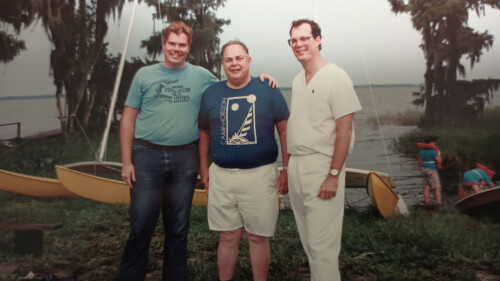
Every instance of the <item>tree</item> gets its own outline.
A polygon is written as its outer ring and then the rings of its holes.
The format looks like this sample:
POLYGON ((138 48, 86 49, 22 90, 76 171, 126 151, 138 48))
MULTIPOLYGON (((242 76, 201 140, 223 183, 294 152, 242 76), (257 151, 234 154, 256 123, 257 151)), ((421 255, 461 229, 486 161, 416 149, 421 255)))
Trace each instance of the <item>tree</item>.
MULTIPOLYGON (((12 29, 15 34, 18 35, 22 29, 30 25, 34 18, 34 14, 30 7, 30 1, 26 0, 22 0, 18 1, 2 1, 1 4, 2 9, 0 11, 0 20, 4 26, 4 30, 12 29)), ((25 42, 22 40, 18 40, 14 35, 2 30, 0 33, 0 62, 6 63, 14 59, 22 51, 26 50, 25 42)))
MULTIPOLYGON (((62 132, 66 136, 72 131, 75 118, 85 126, 90 118, 96 96, 106 97, 109 99, 113 85, 103 84, 107 87, 99 87, 95 84, 89 85, 89 81, 96 81, 93 70, 95 66, 106 59, 107 44, 103 41, 108 29, 106 20, 110 15, 119 16, 126 0, 6 0, 2 0, 0 16, 0 21, 11 26, 16 34, 36 21, 40 20, 52 45, 50 57, 50 67, 56 89, 56 96, 62 132), (65 104, 63 106, 62 98, 63 91, 66 95, 65 104)), ((11 60, 22 51, 26 49, 24 41, 18 40, 12 35, 2 31, 0 35, 0 61, 6 62, 11 60)), ((107 111, 98 111, 102 114, 107 114, 107 111)))
MULTIPOLYGON (((209 70, 218 77, 220 77, 220 59, 219 50, 220 40, 218 37, 222 32, 222 26, 230 24, 230 20, 220 19, 216 17, 215 12, 220 6, 223 6, 226 0, 168 0, 161 3, 159 8, 157 0, 146 0, 145 2, 150 6, 156 7, 156 11, 155 18, 165 18, 169 22, 182 21, 193 28, 193 40, 188 58, 191 63, 204 67, 209 70)), ((156 32, 147 40, 142 41, 142 47, 147 49, 148 54, 154 57, 163 54, 162 48, 161 32, 156 32)))
MULTIPOLYGON (((89 82, 89 92, 95 92, 95 98, 94 105, 90 114, 92 117, 89 121, 92 123, 93 127, 100 128, 104 128, 106 124, 106 120, 109 113, 110 104, 111 100, 108 95, 104 95, 99 93, 108 93, 113 88, 115 77, 117 72, 121 54, 114 55, 108 54, 106 55, 102 53, 98 61, 93 71, 93 74, 89 82)), ((114 120, 118 120, 117 113, 120 113, 124 105, 128 90, 135 74, 137 70, 146 65, 157 63, 157 61, 144 60, 137 57, 132 57, 130 61, 126 59, 122 75, 117 98, 114 115, 114 120)))
MULTIPOLYGON (((94 74, 93 69, 106 52, 106 45, 104 39, 108 29, 106 18, 111 14, 115 15, 121 12, 125 0, 95 0, 91 1, 81 0, 38 0, 32 2, 33 7, 37 13, 53 46, 50 57, 51 68, 56 91, 57 104, 61 121, 62 132, 66 135, 73 130, 74 117, 85 126, 89 120, 97 92, 95 87, 88 90, 89 82, 94 74), (63 89, 66 94, 66 112, 64 112, 61 100, 63 89), (69 119, 62 118, 67 115, 69 119)), ((109 96, 111 91, 107 89, 102 95, 109 96)))
POLYGON ((489 6, 495 9, 500 9, 500 1, 488 0, 389 0, 393 12, 410 14, 414 28, 422 34, 422 41, 421 45, 426 61, 425 83, 420 92, 413 93, 417 97, 413 104, 425 106, 425 112, 421 125, 425 127, 447 124, 465 125, 469 122, 481 118, 484 105, 491 99, 493 91, 499 89, 500 79, 485 79, 469 81, 456 79, 458 74, 464 79, 466 75, 465 67, 459 62, 464 55, 469 60, 471 69, 479 61, 484 49, 489 50, 493 44, 493 37, 486 31, 482 33, 476 32, 468 26, 469 9, 473 11, 479 16, 485 15, 485 7, 489 6))

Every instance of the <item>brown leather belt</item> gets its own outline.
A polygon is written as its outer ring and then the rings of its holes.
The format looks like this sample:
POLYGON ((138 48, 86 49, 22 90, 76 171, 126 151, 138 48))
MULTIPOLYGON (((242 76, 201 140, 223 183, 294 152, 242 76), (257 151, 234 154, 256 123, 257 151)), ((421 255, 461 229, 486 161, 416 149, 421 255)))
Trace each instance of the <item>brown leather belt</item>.
POLYGON ((198 140, 196 140, 190 143, 182 145, 174 146, 168 146, 156 144, 142 139, 134 139, 134 142, 142 144, 146 146, 158 149, 163 149, 172 150, 186 148, 193 147, 197 146, 198 142, 198 140))

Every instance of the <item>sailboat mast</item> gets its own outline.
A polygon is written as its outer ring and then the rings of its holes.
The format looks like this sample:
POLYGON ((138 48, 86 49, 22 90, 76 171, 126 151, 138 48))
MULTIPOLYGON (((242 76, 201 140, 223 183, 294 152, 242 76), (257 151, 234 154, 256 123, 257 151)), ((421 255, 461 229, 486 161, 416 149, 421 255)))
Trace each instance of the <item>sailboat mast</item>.
POLYGON ((120 61, 119 66, 115 80, 110 106, 108 113, 106 125, 100 147, 99 152, 98 161, 103 161, 110 129, 112 119, 116 101, 120 83, 123 71, 126 55, 127 50, 132 28, 135 16, 136 9, 138 4, 138 0, 134 0, 131 16, 129 23, 126 39, 123 48, 120 61))

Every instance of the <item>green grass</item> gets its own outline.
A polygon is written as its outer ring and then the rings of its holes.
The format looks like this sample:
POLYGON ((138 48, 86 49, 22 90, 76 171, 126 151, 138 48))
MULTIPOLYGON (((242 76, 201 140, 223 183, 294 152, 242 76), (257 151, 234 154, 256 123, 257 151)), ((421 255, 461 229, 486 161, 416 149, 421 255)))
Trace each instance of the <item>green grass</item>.
POLYGON ((475 280, 475 271, 480 268, 487 268, 493 272, 499 273, 500 268, 498 264, 500 243, 498 230, 500 226, 494 223, 477 221, 468 217, 457 214, 442 214, 434 215, 419 211, 411 213, 410 217, 398 217, 386 220, 363 213, 351 213, 346 215, 341 256, 343 272, 343 280, 355 280, 360 276, 376 276, 376 280, 475 280))
MULTIPOLYGON (((347 211, 345 215, 340 263, 343 280, 476 280, 476 272, 480 270, 500 276, 500 224, 487 220, 477 220, 463 215, 447 213, 433 214, 415 211, 410 216, 384 219, 371 212, 347 211)), ((78 280, 116 280, 119 263, 128 231, 127 205, 109 205, 84 199, 38 199, 0 191, 0 216, 2 220, 32 222, 64 222, 63 229, 44 232, 44 254, 39 258, 13 254, 14 231, 0 231, 0 264, 17 264, 20 272, 34 272, 38 278, 50 272, 78 273, 78 280)), ((280 212, 276 233, 270 240, 272 255, 269 280, 306 280, 307 260, 302 248, 291 209, 280 212)), ((219 234, 208 230, 205 207, 193 207, 189 237, 189 257, 188 262, 190 280, 217 280, 216 252, 219 234)), ((160 280, 163 241, 162 226, 159 224, 153 236, 147 280, 160 280)), ((248 251, 248 243, 242 241, 234 280, 251 280, 251 268, 248 251)), ((18 280, 17 274, 2 274, 0 280, 5 281, 18 280)))
MULTIPOLYGON (((415 144, 419 142, 424 142, 425 135, 434 135, 438 137, 437 143, 442 153, 443 159, 443 164, 446 169, 452 169, 463 172, 474 167, 477 162, 480 162, 495 170, 500 170, 500 106, 495 107, 486 108, 482 120, 466 128, 461 128, 449 126, 445 127, 437 127, 423 130, 419 129, 414 130, 407 134, 400 137, 392 142, 392 144, 396 151, 414 157, 418 157, 419 149, 415 144)), ((414 113, 397 113, 407 117, 398 119, 394 119, 396 124, 403 125, 397 120, 411 119, 414 113)))
MULTIPOLYGON (((94 134, 87 137, 79 133, 74 133, 66 140, 60 135, 31 139, 23 139, 15 143, 11 146, 0 145, 0 153, 2 156, 0 159, 0 169, 32 175, 54 178, 56 177, 54 166, 82 161, 92 161, 96 159, 96 155, 95 150, 99 147, 101 140, 101 136, 94 134)), ((121 162, 119 142, 119 137, 117 132, 111 132, 109 136, 106 156, 106 160, 121 162)))
MULTIPOLYGON (((371 212, 347 211, 345 216, 340 264, 343 280, 478 280, 477 272, 488 272, 500 281, 500 222, 484 219, 475 219, 455 213, 438 213, 414 212, 408 217, 383 219, 371 212)), ((72 199, 39 199, 0 191, 0 219, 6 221, 33 222, 46 223, 64 221, 63 229, 44 232, 44 253, 42 257, 20 256, 14 254, 14 231, 0 230, 0 265, 13 264, 19 267, 15 274, 0 274, 0 281, 18 280, 20 275, 33 271, 38 279, 49 272, 78 273, 78 280, 104 281, 116 280, 118 267, 128 231, 128 207, 123 205, 109 205, 80 198, 72 199)), ((22 173, 50 177, 55 177, 54 165, 94 159, 94 155, 85 139, 78 135, 73 135, 68 141, 56 136, 22 141, 13 147, 0 146, 0 168, 22 173)), ((474 159, 462 160, 463 155, 471 155, 484 162, 500 159, 498 150, 499 136, 483 130, 468 131, 455 129, 437 129, 428 132, 414 131, 394 144, 411 155, 417 152, 416 142, 420 142, 425 133, 433 133, 440 136, 438 144, 447 158, 461 164, 474 159)), ((286 210, 280 213, 276 232, 270 241, 272 254, 269 280, 307 280, 307 259, 301 246, 292 211, 286 210)), ((216 251, 218 243, 218 234, 208 230, 206 219, 206 207, 193 207, 189 240, 189 260, 190 280, 217 280, 216 251)), ((160 280, 163 241, 162 226, 158 225, 152 241, 147 280, 160 280)), ((251 268, 248 253, 248 244, 243 239, 234 280, 251 280, 251 268)), ((109 144, 108 160, 119 161, 118 135, 111 134, 109 144)), ((93 145, 98 146, 100 137, 90 137, 93 145)))
POLYGON ((491 168, 496 170, 500 169, 500 134, 493 134, 480 129, 435 128, 428 130, 415 130, 393 141, 393 145, 396 150, 410 156, 418 157, 419 149, 415 143, 424 141, 425 135, 435 135, 439 137, 437 144, 442 153, 444 167, 463 171, 473 168, 477 162, 481 162, 491 168))

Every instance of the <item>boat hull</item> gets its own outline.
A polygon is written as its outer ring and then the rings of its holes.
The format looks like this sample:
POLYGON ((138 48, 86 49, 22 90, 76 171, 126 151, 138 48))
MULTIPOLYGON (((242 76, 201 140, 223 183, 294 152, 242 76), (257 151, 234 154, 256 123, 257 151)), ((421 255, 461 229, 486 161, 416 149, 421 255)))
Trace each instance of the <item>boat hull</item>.
MULTIPOLYGON (((125 182, 103 178, 72 170, 65 167, 56 166, 56 171, 61 182, 66 188, 81 197, 105 203, 116 204, 120 203, 125 204, 130 204, 130 188, 125 182)), ((202 189, 195 189, 192 204, 194 206, 206 206, 208 202, 208 196, 206 191, 202 189)))
POLYGON ((372 203, 384 218, 392 217, 396 214, 397 210, 398 199, 398 195, 393 191, 391 186, 380 176, 374 172, 369 172, 368 178, 367 191, 372 203))
MULTIPOLYGON (((367 188, 369 179, 370 172, 374 171, 360 169, 350 168, 346 168, 346 177, 345 184, 346 188, 367 188)), ((388 173, 380 172, 376 172, 379 176, 386 184, 392 188, 395 188, 396 186, 391 177, 388 173)))
POLYGON ((208 194, 206 190, 202 189, 195 189, 195 191, 193 197, 192 205, 195 206, 207 206, 208 202, 208 194))
POLYGON ((117 203, 130 204, 130 188, 125 182, 121 181, 113 180, 95 176, 63 167, 61 166, 56 166, 56 171, 59 179, 66 188, 79 196, 101 202, 115 204, 117 203))
POLYGON ((455 206, 458 210, 464 213, 471 214, 478 214, 490 212, 495 212, 500 210, 500 186, 496 186, 498 187, 486 189, 468 196, 458 201, 455 206))
POLYGON ((114 179, 120 179, 121 175, 122 163, 115 162, 101 161, 88 161, 86 162, 80 162, 69 164, 63 165, 63 167, 73 170, 85 173, 102 177, 111 177, 114 179))
POLYGON ((0 190, 6 191, 23 195, 38 197, 74 197, 77 196, 65 188, 59 180, 55 179, 46 178, 26 175, 3 170, 0 169, 0 190))

